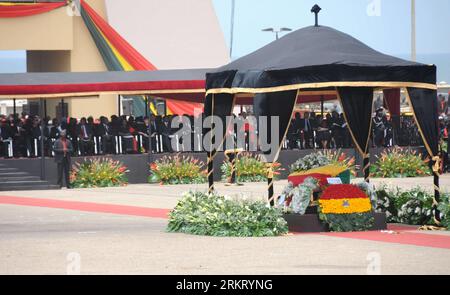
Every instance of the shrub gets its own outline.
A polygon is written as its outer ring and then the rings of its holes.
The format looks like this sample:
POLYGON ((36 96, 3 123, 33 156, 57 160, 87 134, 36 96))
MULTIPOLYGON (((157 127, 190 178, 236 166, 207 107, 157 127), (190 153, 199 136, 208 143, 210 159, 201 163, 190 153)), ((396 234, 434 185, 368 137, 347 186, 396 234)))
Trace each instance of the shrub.
POLYGON ((172 185, 181 184, 196 184, 205 183, 207 174, 204 162, 189 156, 183 156, 178 154, 173 156, 166 156, 150 165, 150 171, 149 182, 152 183, 168 184, 172 185))
POLYGON ((416 188, 408 191, 403 191, 397 188, 396 190, 387 190, 385 187, 377 191, 377 198, 378 196, 376 212, 386 212, 388 222, 396 223, 400 223, 412 225, 422 225, 433 224, 433 214, 432 212, 433 196, 420 188, 416 188))
POLYGON ((445 194, 441 195, 441 201, 438 207, 441 213, 441 225, 445 227, 449 230, 450 230, 450 194, 445 194))
MULTIPOLYGON (((250 153, 244 153, 236 160, 236 177, 238 182, 263 182, 267 181, 268 171, 267 167, 265 162, 263 162, 260 155, 254 155, 250 153)), ((227 180, 231 175, 231 163, 226 161, 221 165, 222 179, 227 180)), ((281 164, 277 163, 273 163, 274 175, 275 179, 280 174, 281 168, 281 164)))
POLYGON ((190 192, 185 194, 171 213, 169 217, 168 232, 178 232, 197 235, 214 236, 247 237, 279 236, 288 232, 287 222, 283 219, 281 210, 268 206, 265 202, 245 201, 239 201, 229 200, 222 196, 214 195, 209 195, 199 192, 190 192))
POLYGON ((127 169, 121 162, 108 159, 100 158, 102 159, 86 160, 81 163, 74 164, 70 177, 71 183, 74 188, 91 188, 110 187, 127 185, 128 181, 126 175, 127 169))
POLYGON ((429 158, 423 160, 421 154, 414 151, 410 151, 406 149, 399 148, 395 148, 389 151, 384 151, 378 158, 375 164, 371 165, 371 173, 373 177, 394 178, 408 177, 427 176, 432 174, 428 165, 429 158))

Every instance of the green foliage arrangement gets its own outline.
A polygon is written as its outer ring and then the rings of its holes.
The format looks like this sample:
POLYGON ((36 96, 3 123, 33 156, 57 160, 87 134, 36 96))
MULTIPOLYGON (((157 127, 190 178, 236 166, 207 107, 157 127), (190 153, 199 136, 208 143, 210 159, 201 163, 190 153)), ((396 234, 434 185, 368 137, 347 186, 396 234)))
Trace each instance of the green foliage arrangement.
MULTIPOLYGON (((267 181, 268 171, 267 167, 265 162, 263 162, 260 155, 256 155, 249 153, 242 153, 239 157, 236 162, 236 173, 237 181, 242 183, 251 182, 263 182, 267 181)), ((231 175, 231 163, 225 161, 221 166, 222 180, 227 180, 231 175)), ((274 176, 275 180, 279 175, 281 170, 281 164, 277 163, 273 163, 274 176)))
POLYGON ((414 177, 431 175, 431 171, 428 165, 429 161, 429 158, 423 160, 421 154, 410 150, 399 148, 395 148, 389 151, 384 151, 378 158, 375 164, 371 165, 371 173, 373 177, 392 178, 414 177))
POLYGON ((150 165, 150 170, 149 183, 159 183, 162 185, 195 184, 205 183, 207 179, 207 173, 205 169, 205 164, 201 161, 192 157, 178 154, 173 156, 166 156, 150 165))
POLYGON ((348 169, 353 174, 355 174, 358 167, 355 164, 355 157, 348 157, 345 153, 340 150, 327 150, 323 151, 316 151, 298 160, 290 166, 290 173, 301 172, 329 165, 335 165, 344 167, 348 169))
POLYGON ((126 173, 128 172, 126 167, 121 162, 110 160, 112 159, 100 158, 102 159, 86 160, 81 163, 74 163, 70 178, 72 187, 77 188, 97 188, 108 187, 123 186, 128 184, 126 173))
POLYGON ((331 162, 327 156, 320 152, 314 152, 298 160, 293 164, 290 167, 290 173, 299 172, 310 170, 316 168, 322 167, 330 164, 331 162))
POLYGON ((327 223, 331 231, 336 232, 347 232, 362 231, 366 231, 370 230, 373 226, 375 221, 373 215, 370 213, 364 213, 342 214, 323 214, 319 214, 321 220, 327 223))
POLYGON ((440 148, 442 150, 440 151, 447 152, 448 148, 448 141, 444 140, 441 140, 440 144, 440 148))
POLYGON ((430 225, 434 224, 432 211, 433 197, 432 195, 420 188, 416 188, 408 191, 403 191, 399 189, 393 190, 389 190, 385 188, 377 189, 377 197, 376 212, 386 212, 388 222, 395 223, 400 223, 412 225, 430 225))
POLYGON ((441 201, 438 207, 438 208, 441 213, 441 225, 445 227, 449 230, 450 230, 450 194, 444 194, 442 195, 441 196, 441 201))
POLYGON ((216 195, 210 195, 199 192, 189 192, 183 196, 175 208, 170 214, 168 228, 168 232, 177 232, 198 235, 232 237, 257 237, 278 236, 288 233, 287 222, 283 219, 281 209, 273 208, 263 202, 247 201, 239 201, 229 200, 222 196, 216 195))

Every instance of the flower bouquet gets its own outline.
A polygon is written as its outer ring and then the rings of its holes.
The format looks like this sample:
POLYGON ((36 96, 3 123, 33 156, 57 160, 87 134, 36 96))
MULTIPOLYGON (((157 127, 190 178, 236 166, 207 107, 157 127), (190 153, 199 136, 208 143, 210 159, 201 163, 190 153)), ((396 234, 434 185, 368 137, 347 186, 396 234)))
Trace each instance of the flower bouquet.
MULTIPOLYGON (((242 153, 240 157, 236 161, 236 172, 237 182, 243 183, 247 182, 267 182, 268 171, 267 164, 262 160, 260 155, 254 155, 250 153, 242 153)), ((227 160, 221 165, 222 179, 226 181, 231 177, 231 172, 232 166, 227 160)), ((276 180, 279 176, 281 171, 283 170, 280 163, 276 162, 272 164, 273 174, 276 180)))
POLYGON ((150 165, 150 170, 149 183, 160 183, 161 185, 192 184, 196 184, 205 183, 207 173, 205 169, 205 164, 199 160, 189 156, 183 156, 178 154, 174 156, 166 156, 150 165))
POLYGON ((102 159, 86 160, 81 163, 74 164, 70 177, 71 185, 75 188, 98 188, 107 187, 124 186, 128 184, 126 173, 128 172, 127 168, 121 162, 112 160, 111 159, 101 158, 102 159))

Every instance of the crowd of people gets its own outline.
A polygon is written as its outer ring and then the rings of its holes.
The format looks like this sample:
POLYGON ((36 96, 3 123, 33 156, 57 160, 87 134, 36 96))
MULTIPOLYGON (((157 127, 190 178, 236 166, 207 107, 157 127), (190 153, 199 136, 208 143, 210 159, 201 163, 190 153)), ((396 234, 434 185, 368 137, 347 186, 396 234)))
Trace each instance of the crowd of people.
MULTIPOLYGON (((149 138, 152 138, 151 145, 152 153, 190 151, 201 152, 202 148, 200 144, 195 145, 194 137, 198 137, 197 143, 202 141, 202 128, 196 128, 194 116, 188 116, 189 128, 192 138, 190 147, 186 147, 179 138, 180 145, 175 151, 172 142, 175 133, 180 129, 171 128, 173 120, 182 120, 177 116, 156 116, 152 115, 148 117, 118 116, 113 115, 109 118, 103 116, 97 119, 91 117, 78 119, 72 118, 52 119, 48 117, 44 119, 43 130, 41 126, 42 121, 39 116, 21 115, 0 115, 0 157, 10 158, 31 157, 39 157, 43 149, 46 156, 50 157, 54 156, 53 146, 63 130, 67 132, 67 136, 73 147, 72 156, 84 156, 110 154, 128 154, 147 153, 149 149, 149 138), (41 129, 44 137, 42 150, 41 143, 41 129)), ((292 149, 352 148, 352 139, 343 114, 335 111, 324 116, 318 115, 314 112, 296 113, 290 125, 283 148, 292 149)), ((372 142, 374 147, 388 147, 394 144, 393 127, 392 120, 380 108, 373 119, 372 142)), ((421 144, 420 138, 417 127, 412 117, 401 117, 395 145, 412 146, 421 144)), ((256 139, 255 128, 243 124, 247 141, 256 139)), ((251 114, 241 113, 237 119, 245 121, 251 114)))
POLYGON ((174 132, 171 127, 172 116, 163 117, 159 116, 141 117, 135 118, 131 116, 112 116, 108 118, 103 116, 97 119, 91 117, 78 119, 72 118, 55 119, 45 118, 43 128, 41 128, 42 119, 38 116, 30 116, 23 114, 19 117, 18 115, 0 116, 0 156, 7 157, 36 157, 41 156, 41 129, 44 134, 43 149, 46 156, 54 156, 53 143, 59 138, 62 131, 66 131, 67 137, 72 143, 74 156, 84 156, 108 154, 131 154, 148 152, 149 146, 149 136, 156 138, 152 145, 153 152, 163 151, 172 152, 170 137, 174 132))
MULTIPOLYGON (((341 148, 351 148, 353 144, 350 132, 347 126, 344 115, 345 114, 334 111, 324 116, 311 112, 305 112, 304 114, 296 113, 291 123, 287 136, 287 147, 290 149, 299 149, 324 148, 328 149, 341 148)), ((372 147, 390 147, 394 145, 405 146, 420 146, 422 142, 418 129, 413 117, 403 116, 399 118, 399 127, 396 131, 397 133, 394 140, 394 124, 392 118, 385 113, 384 109, 380 108, 372 119, 372 130, 371 139, 372 147)))

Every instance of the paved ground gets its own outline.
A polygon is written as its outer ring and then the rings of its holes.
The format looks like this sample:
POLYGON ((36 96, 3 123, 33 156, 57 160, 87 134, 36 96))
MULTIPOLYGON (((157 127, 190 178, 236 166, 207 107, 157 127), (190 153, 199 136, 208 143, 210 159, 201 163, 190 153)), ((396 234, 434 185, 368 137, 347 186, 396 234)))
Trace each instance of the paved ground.
MULTIPOLYGON (((0 192, 0 274, 58 274, 77 273, 79 269, 82 274, 365 274, 379 271, 383 274, 450 274, 450 234, 446 232, 417 232, 416 228, 393 227, 394 233, 373 232, 369 233, 316 234, 291 235, 275 238, 214 238, 165 233, 166 221, 163 215, 149 208, 172 209, 182 192, 191 189, 206 189, 206 185, 194 186, 179 186, 133 185, 123 188, 83 190, 16 192, 0 192)), ((230 188, 217 184, 218 191, 230 195, 248 195, 254 198, 264 198, 265 186, 260 184, 249 184, 242 187, 230 188)), ((406 188, 419 186, 432 190, 432 178, 419 179, 387 180, 382 182, 406 188)), ((450 192, 450 177, 446 176, 442 179, 442 188, 450 192)), ((278 193, 286 183, 282 181, 275 184, 278 193)), ((381 181, 373 180, 377 185, 381 181)))

